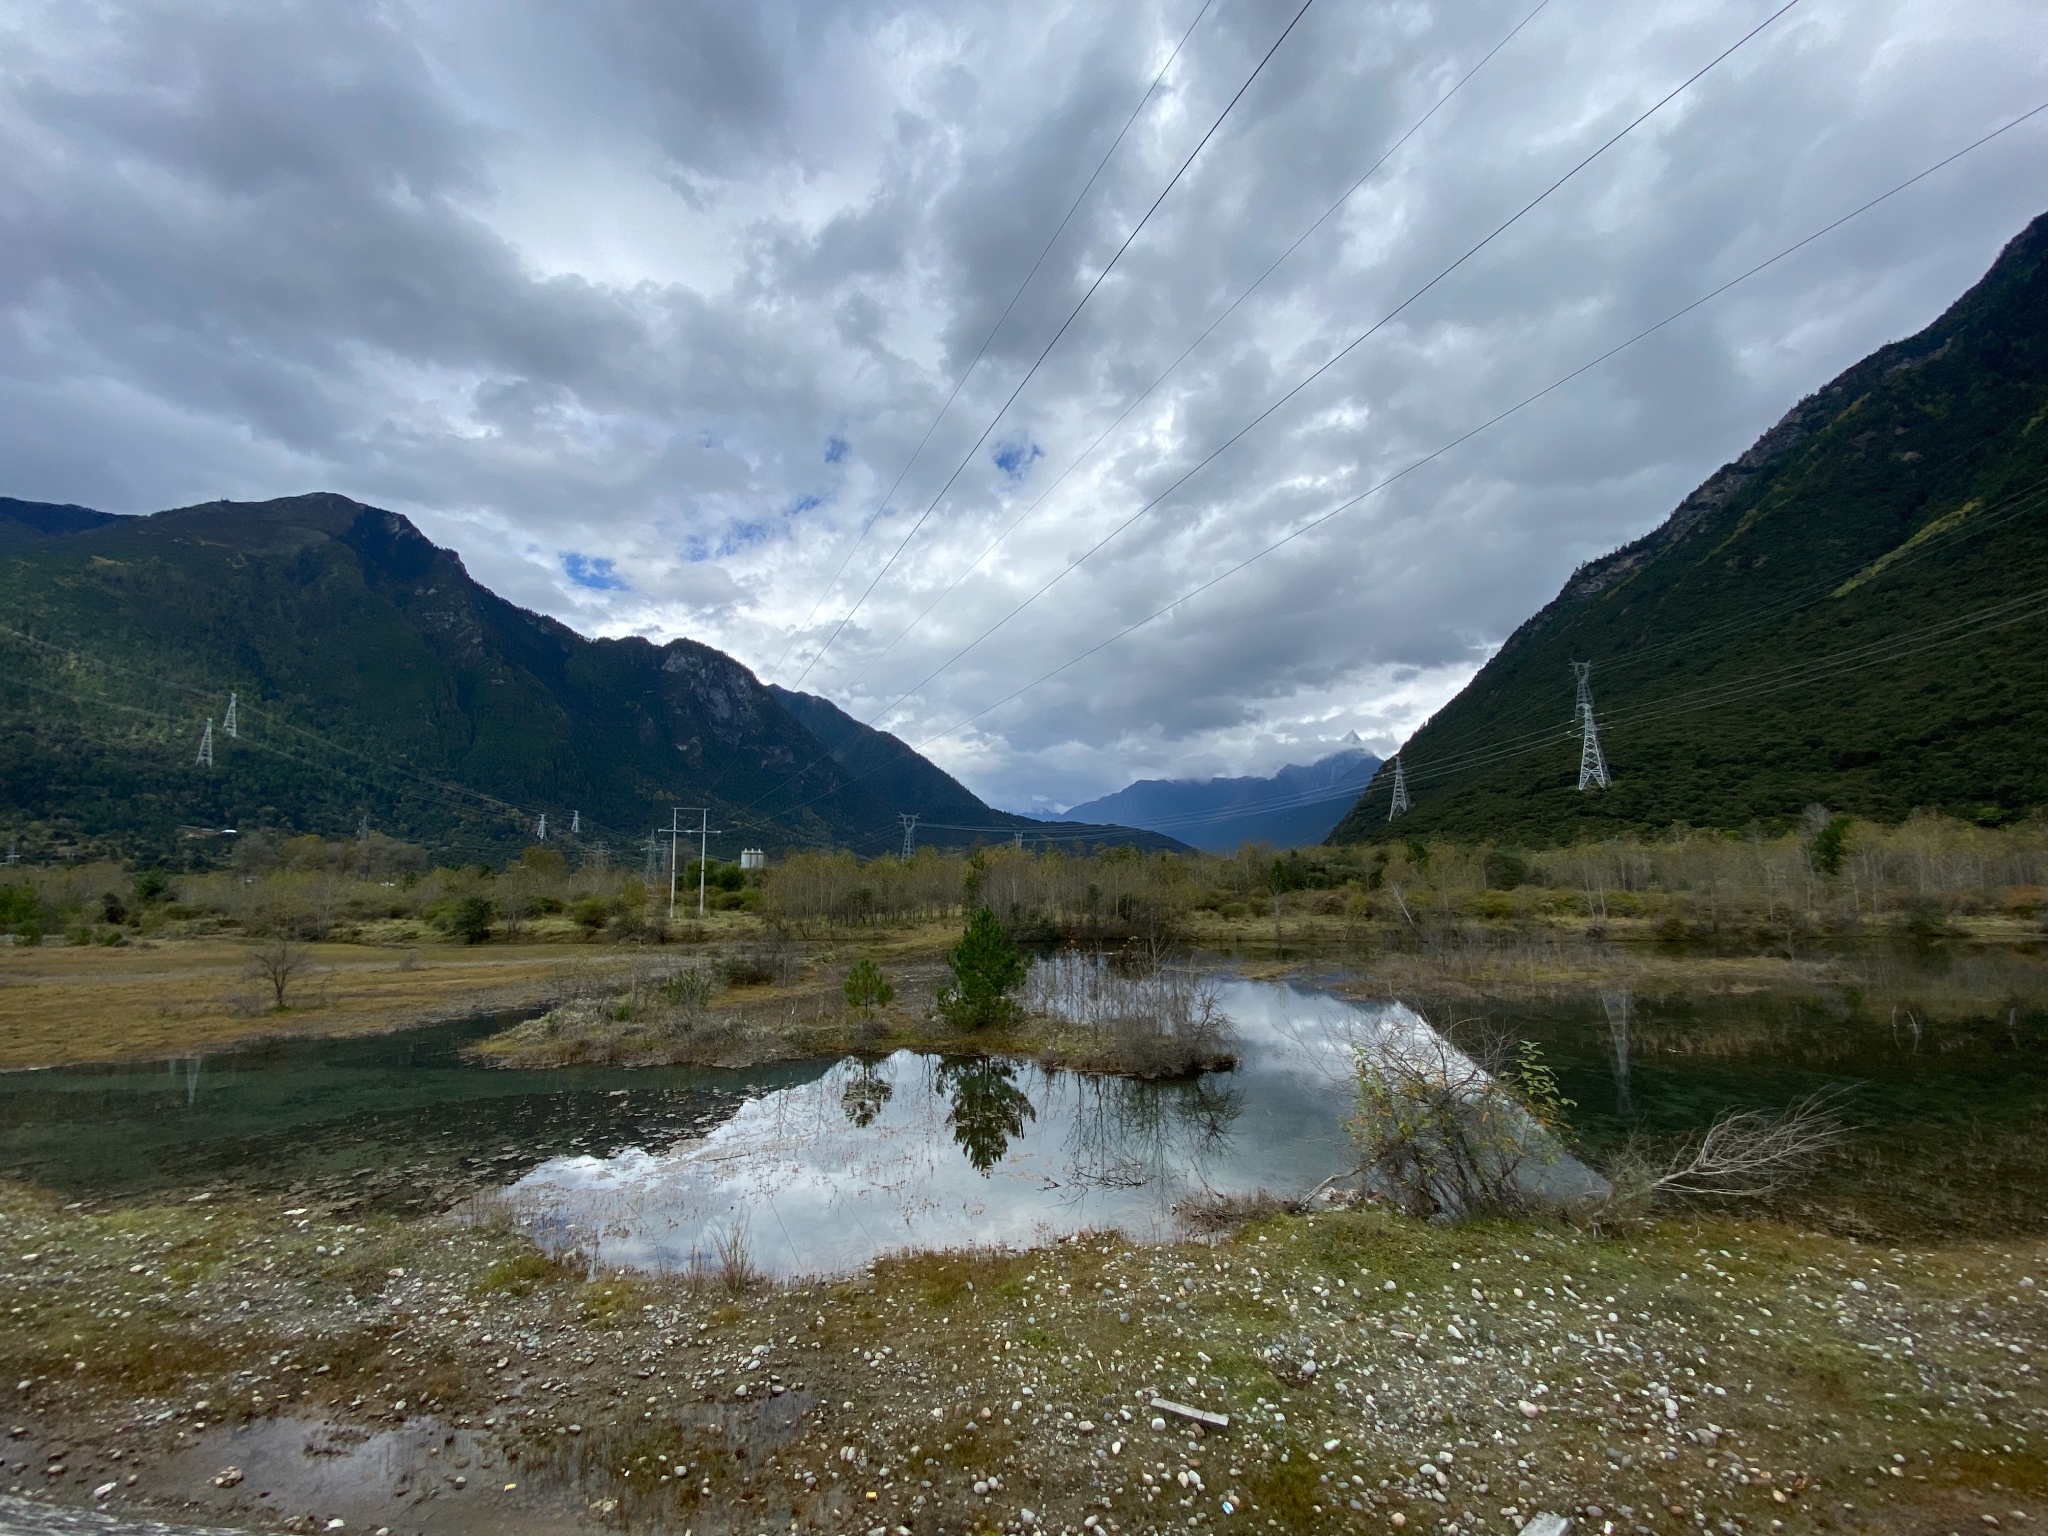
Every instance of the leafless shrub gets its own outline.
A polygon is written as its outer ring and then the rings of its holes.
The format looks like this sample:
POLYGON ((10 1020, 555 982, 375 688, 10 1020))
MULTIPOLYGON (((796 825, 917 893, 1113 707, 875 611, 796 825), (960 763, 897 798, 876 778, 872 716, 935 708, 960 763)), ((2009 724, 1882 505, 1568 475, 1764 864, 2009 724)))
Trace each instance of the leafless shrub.
POLYGON ((1520 1209, 1525 1202, 1518 1178, 1525 1160, 1545 1146, 1540 1127, 1490 1070, 1425 1025, 1394 1021, 1356 1043, 1355 1052, 1359 1097, 1350 1127, 1371 1183, 1413 1215, 1462 1215, 1520 1209))
POLYGON ((1174 1206, 1173 1213, 1184 1232, 1193 1235, 1207 1235, 1232 1231, 1254 1222, 1285 1213, 1292 1209, 1292 1203, 1262 1188, 1250 1194, 1231 1194, 1209 1191, 1187 1197, 1174 1206))
POLYGON ((1087 1065, 1148 1077, 1168 1077, 1227 1065, 1234 1056, 1234 1029, 1221 1004, 1221 992, 1213 981, 1188 967, 1167 963, 1159 951, 1147 948, 1114 966, 1104 954, 1069 951, 1035 962, 1023 983, 1023 1004, 1027 1012, 1086 1030, 1094 1044, 1087 1065))

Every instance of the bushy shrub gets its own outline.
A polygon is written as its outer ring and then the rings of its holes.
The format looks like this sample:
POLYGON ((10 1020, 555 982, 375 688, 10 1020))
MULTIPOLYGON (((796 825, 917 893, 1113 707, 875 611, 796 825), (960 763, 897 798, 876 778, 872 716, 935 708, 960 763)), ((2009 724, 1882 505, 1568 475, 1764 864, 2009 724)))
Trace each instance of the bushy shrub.
POLYGON ((444 920, 446 931, 471 945, 488 941, 496 914, 493 903, 487 898, 480 895, 470 895, 462 899, 449 911, 444 920))
POLYGON ((1501 891, 1511 890, 1526 883, 1529 877, 1528 863, 1520 855, 1505 849, 1493 849, 1485 855, 1483 870, 1485 884, 1489 889, 1501 891))
POLYGON ((33 940, 39 940, 48 925, 49 916, 34 889, 26 884, 0 884, 0 929, 33 940))

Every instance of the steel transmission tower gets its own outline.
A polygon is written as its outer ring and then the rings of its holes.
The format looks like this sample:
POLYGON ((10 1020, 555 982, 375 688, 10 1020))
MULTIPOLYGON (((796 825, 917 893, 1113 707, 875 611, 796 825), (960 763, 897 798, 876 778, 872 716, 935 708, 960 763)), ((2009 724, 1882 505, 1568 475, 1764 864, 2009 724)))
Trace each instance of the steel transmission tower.
POLYGON ((1397 752, 1391 761, 1394 771, 1389 817, 1389 823, 1411 808, 1401 757, 1397 752))
POLYGON ((1591 663, 1572 662, 1572 667, 1577 680, 1576 718, 1582 723, 1582 748, 1578 787, 1583 793, 1591 784, 1604 789, 1610 786, 1611 780, 1598 739, 1590 685, 1591 663))
POLYGON ((231 691, 226 712, 222 724, 225 735, 232 739, 238 737, 238 710, 236 693, 231 691))
POLYGON ((899 814, 899 819, 904 829, 904 837, 902 857, 906 862, 913 858, 915 846, 915 829, 921 817, 915 814, 899 814))
POLYGON ((538 820, 536 834, 536 841, 543 844, 547 839, 547 818, 545 813, 540 813, 538 820))
POLYGON ((580 810, 572 810, 572 822, 570 830, 571 836, 580 835, 580 810))
POLYGON ((204 729, 195 760, 196 764, 210 768, 214 765, 213 740, 213 718, 207 717, 204 729))

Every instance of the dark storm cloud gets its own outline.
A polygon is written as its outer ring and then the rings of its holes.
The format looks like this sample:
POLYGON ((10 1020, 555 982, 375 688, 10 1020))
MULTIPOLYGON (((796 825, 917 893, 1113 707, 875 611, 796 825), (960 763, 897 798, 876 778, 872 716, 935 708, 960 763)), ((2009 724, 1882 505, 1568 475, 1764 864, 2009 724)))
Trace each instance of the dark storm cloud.
MULTIPOLYGON (((329 487, 408 511, 507 595, 603 632, 694 633, 791 682, 958 468, 952 487, 804 683, 921 741, 1008 694, 2048 93, 2033 6, 1807 0, 936 679, 904 694, 1603 139, 1766 14, 1768 6, 1551 4, 1077 468, 1083 449, 1531 5, 1313 7, 978 450, 976 438, 1298 5, 1217 0, 999 330, 996 321, 1199 6, 737 5, 606 0, 575 8, 454 0, 410 5, 0 5, 0 442, 11 494, 129 509, 329 487), (984 357, 814 617, 804 621, 984 341, 984 357)), ((1391 748, 1582 560, 1640 532, 1807 391, 1875 345, 1925 324, 2047 200, 2039 126, 1969 160, 931 748, 999 802, 1070 801, 1157 772, 1247 771, 1313 755, 1350 729, 1391 748)))

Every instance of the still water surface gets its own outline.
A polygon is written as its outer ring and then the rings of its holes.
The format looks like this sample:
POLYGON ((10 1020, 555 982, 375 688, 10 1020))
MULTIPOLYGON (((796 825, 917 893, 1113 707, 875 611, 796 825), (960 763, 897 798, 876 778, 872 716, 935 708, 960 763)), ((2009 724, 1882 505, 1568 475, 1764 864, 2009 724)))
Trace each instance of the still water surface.
MULTIPOLYGON (((584 1067, 517 1072, 474 1065, 462 1049, 509 1022, 495 1017, 359 1039, 282 1041, 202 1058, 0 1075, 0 1173, 81 1199, 278 1190, 368 1211, 432 1209, 477 1188, 508 1188, 544 1234, 588 1243, 625 1262, 680 1266, 739 1222, 756 1263, 772 1270, 847 1266, 905 1241, 1010 1243, 1090 1224, 1115 1224, 1144 1237, 1171 1232, 1175 1204, 1192 1192, 1303 1191, 1348 1162, 1341 1122, 1349 1104, 1327 1032, 1390 1015, 1287 986, 1234 982, 1226 1000, 1245 1037, 1241 1069, 1192 1083, 1144 1084, 904 1053, 881 1062, 811 1061, 736 1071, 584 1067)), ((1791 1218, 1900 1238, 2048 1229, 2048 1014, 2011 998, 1945 1019, 1812 991, 1806 994, 1649 998, 1594 994, 1542 1005, 1505 1002, 1442 1010, 1541 1043, 1572 1099, 1579 1139, 1597 1163, 1633 1135, 1668 1141, 1732 1105, 1776 1107, 1817 1088, 1849 1084, 1850 1145, 1780 1207, 1791 1218)))
POLYGON ((882 1061, 841 1061, 818 1079, 755 1098, 705 1137, 666 1151, 557 1159, 531 1172, 508 1193, 514 1208, 546 1242, 580 1249, 609 1264, 661 1270, 713 1266, 737 1236, 754 1266, 774 1275, 846 1273, 891 1250, 1029 1245, 1079 1230, 1113 1227, 1142 1240, 1165 1240, 1177 1232, 1176 1207, 1191 1197, 1302 1193, 1352 1162, 1342 1122, 1351 1102, 1346 1041, 1355 1030, 1416 1021, 1397 1005, 1365 1008, 1277 984, 1225 983, 1220 1000, 1239 1032, 1239 1067, 1192 1081, 1157 1083, 1045 1070, 1026 1064, 898 1052, 882 1061))

